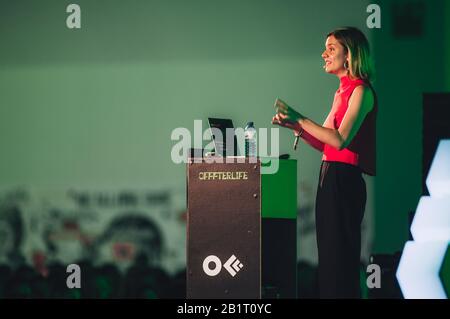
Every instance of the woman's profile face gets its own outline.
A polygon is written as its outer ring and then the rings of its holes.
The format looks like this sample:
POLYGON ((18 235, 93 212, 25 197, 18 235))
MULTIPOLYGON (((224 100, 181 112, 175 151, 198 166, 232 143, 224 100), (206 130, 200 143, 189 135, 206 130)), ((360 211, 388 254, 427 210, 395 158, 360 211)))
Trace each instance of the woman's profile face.
POLYGON ((322 58, 324 59, 325 63, 324 68, 327 73, 339 75, 344 75, 348 73, 344 66, 344 62, 346 61, 347 55, 344 48, 336 39, 333 35, 332 35, 327 38, 325 45, 325 50, 322 54, 322 58))

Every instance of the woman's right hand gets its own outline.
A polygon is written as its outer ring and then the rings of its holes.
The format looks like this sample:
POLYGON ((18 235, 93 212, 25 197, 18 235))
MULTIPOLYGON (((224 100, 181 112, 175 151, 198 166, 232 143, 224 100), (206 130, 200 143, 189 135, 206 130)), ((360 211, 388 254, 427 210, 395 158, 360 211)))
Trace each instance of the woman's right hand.
POLYGON ((278 125, 284 127, 294 130, 296 132, 300 131, 301 129, 300 124, 297 122, 295 122, 287 121, 283 119, 281 114, 279 113, 277 113, 272 119, 272 124, 278 125))

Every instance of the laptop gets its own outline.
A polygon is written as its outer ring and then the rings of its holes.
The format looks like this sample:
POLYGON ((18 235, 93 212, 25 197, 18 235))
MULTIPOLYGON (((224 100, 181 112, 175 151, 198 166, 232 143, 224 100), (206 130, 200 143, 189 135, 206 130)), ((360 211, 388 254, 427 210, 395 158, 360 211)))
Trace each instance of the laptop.
POLYGON ((214 142, 215 150, 215 154, 219 156, 237 156, 237 139, 234 133, 234 128, 233 123, 231 119, 212 118, 208 118, 209 125, 211 130, 212 137, 214 142), (227 129, 233 129, 233 142, 229 141, 226 141, 227 136, 226 133, 227 129), (218 138, 215 133, 218 129, 221 133, 222 139, 218 138), (227 153, 227 144, 231 148, 234 144, 234 148, 233 153, 230 149, 227 153))

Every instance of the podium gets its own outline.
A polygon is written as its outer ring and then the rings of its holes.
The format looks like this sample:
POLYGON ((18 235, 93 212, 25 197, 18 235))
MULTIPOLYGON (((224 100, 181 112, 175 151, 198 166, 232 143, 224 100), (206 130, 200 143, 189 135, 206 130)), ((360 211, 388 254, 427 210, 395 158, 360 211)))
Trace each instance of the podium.
POLYGON ((297 298, 297 280, 296 276, 297 248, 296 242, 297 226, 297 160, 279 160, 278 169, 275 174, 260 174, 264 165, 259 160, 254 164, 247 158, 244 163, 211 163, 202 158, 190 158, 187 167, 187 299, 203 298, 226 299, 297 298))

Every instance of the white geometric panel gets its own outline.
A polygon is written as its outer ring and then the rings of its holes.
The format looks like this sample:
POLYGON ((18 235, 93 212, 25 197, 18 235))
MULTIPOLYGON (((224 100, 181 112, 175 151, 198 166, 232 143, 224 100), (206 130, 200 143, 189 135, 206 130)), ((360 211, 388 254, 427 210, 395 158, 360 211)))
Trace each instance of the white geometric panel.
POLYGON ((403 294, 406 299, 446 299, 446 294, 439 276, 439 272, 448 244, 447 242, 422 242, 408 241, 405 245, 400 261, 396 275, 403 294))
POLYGON ((411 227, 411 232, 415 241, 408 241, 405 245, 396 274, 401 289, 405 298, 422 298, 445 299, 447 296, 440 278, 439 273, 445 254, 450 242, 450 140, 441 140, 439 144, 428 174, 426 184, 431 196, 423 196, 420 200, 411 227))
POLYGON ((424 196, 420 199, 411 227, 411 232, 415 241, 428 241, 432 240, 439 241, 450 241, 450 196, 438 198, 426 196, 424 196))
POLYGON ((439 144, 433 160, 426 180, 426 184, 428 189, 431 196, 435 198, 437 197, 450 196, 450 139, 445 140, 441 140, 439 144))

